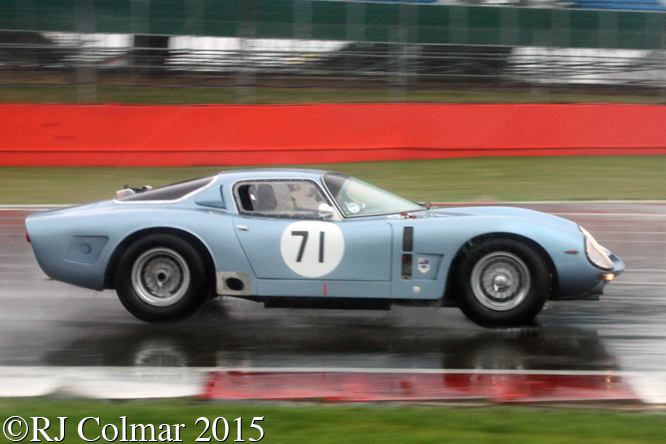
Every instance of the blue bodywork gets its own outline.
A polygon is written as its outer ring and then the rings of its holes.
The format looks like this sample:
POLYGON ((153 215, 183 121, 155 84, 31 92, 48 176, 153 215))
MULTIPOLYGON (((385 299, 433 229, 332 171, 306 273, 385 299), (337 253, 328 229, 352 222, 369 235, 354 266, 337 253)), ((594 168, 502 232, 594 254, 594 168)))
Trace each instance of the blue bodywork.
MULTIPOLYGON (((405 214, 388 214, 348 217, 335 204, 333 217, 280 217, 246 214, 240 211, 237 185, 246 181, 261 181, 297 179, 314 183, 332 205, 335 201, 323 180, 324 171, 278 169, 223 172, 215 176, 204 186, 176 200, 125 201, 117 199, 34 214, 26 219, 27 230, 39 265, 52 279, 95 290, 114 288, 113 271, 122 252, 133 240, 154 232, 171 233, 197 244, 205 253, 215 272, 217 293, 263 301, 283 297, 354 298, 446 304, 455 305, 455 295, 449 294, 447 285, 461 257, 469 246, 480 239, 495 237, 515 239, 530 245, 546 258, 553 280, 550 299, 593 299, 599 295, 605 283, 600 274, 619 274, 625 266, 617 257, 609 254, 615 269, 602 271, 587 259, 584 235, 575 223, 552 215, 524 209, 503 207, 466 207, 446 209, 423 209, 405 214), (343 243, 338 264, 320 277, 294 271, 284 260, 284 238, 290 239, 288 226, 304 220, 327 227, 342 235, 343 243), (245 284, 242 289, 225 287, 223 280, 230 276, 238 277, 245 284), (404 269, 407 255, 412 266, 404 269), (408 232, 411 245, 404 243, 408 232)), ((322 229, 319 257, 322 263, 324 233, 322 229)), ((326 255, 333 248, 327 243, 326 255)))

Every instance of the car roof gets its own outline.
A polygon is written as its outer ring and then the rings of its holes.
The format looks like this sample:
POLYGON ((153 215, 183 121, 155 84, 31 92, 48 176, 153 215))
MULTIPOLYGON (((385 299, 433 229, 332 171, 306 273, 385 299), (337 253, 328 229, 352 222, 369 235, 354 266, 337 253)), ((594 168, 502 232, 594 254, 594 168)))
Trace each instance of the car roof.
POLYGON ((247 169, 224 171, 218 174, 223 177, 234 180, 251 179, 292 178, 305 178, 317 180, 328 171, 311 169, 287 168, 258 168, 256 169, 247 169))

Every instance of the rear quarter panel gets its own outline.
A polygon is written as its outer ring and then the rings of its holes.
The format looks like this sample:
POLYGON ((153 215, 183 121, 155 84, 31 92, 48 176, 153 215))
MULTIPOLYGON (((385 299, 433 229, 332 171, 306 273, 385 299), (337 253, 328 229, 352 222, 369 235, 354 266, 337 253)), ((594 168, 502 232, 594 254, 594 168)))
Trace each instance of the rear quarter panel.
POLYGON ((223 211, 203 209, 181 205, 131 205, 106 202, 98 204, 32 215, 25 220, 37 261, 46 274, 54 279, 91 289, 103 290, 106 271, 113 254, 126 238, 137 232, 159 228, 184 231, 198 238, 209 251, 217 270, 230 269, 252 273, 232 230, 232 219, 223 211), (88 248, 85 244, 89 245, 91 252, 84 254, 88 248))

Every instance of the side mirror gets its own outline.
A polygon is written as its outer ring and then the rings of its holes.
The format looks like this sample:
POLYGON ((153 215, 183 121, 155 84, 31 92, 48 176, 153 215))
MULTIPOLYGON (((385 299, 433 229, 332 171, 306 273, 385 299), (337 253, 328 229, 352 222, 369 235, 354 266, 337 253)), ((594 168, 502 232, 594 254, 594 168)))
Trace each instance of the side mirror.
POLYGON ((325 203, 321 203, 318 208, 318 212, 320 217, 324 219, 328 219, 334 216, 335 212, 333 208, 329 205, 325 203))

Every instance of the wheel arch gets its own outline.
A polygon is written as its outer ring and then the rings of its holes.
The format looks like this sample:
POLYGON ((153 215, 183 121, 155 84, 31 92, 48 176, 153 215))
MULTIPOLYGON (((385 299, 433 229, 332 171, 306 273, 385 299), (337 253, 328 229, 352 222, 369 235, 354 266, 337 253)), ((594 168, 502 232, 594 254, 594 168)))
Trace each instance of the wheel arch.
POLYGON ((104 278, 104 288, 109 289, 115 289, 115 282, 114 280, 115 272, 121 257, 134 242, 144 237, 157 234, 170 235, 177 237, 189 243, 194 247, 204 263, 206 276, 209 281, 208 284, 215 288, 215 267, 212 254, 202 241, 195 235, 184 230, 170 227, 155 227, 137 231, 131 234, 121 241, 112 254, 108 262, 104 278))
POLYGON ((490 240, 500 240, 504 239, 517 241, 523 243, 531 248, 544 259, 549 271, 551 278, 551 287, 548 298, 550 299, 559 292, 559 281, 556 267, 551 257, 545 249, 537 242, 530 238, 518 234, 507 232, 496 232, 479 235, 466 242, 456 253, 449 268, 448 276, 442 305, 449 306, 456 306, 460 288, 456 271, 460 267, 463 260, 471 249, 475 246, 490 240))

